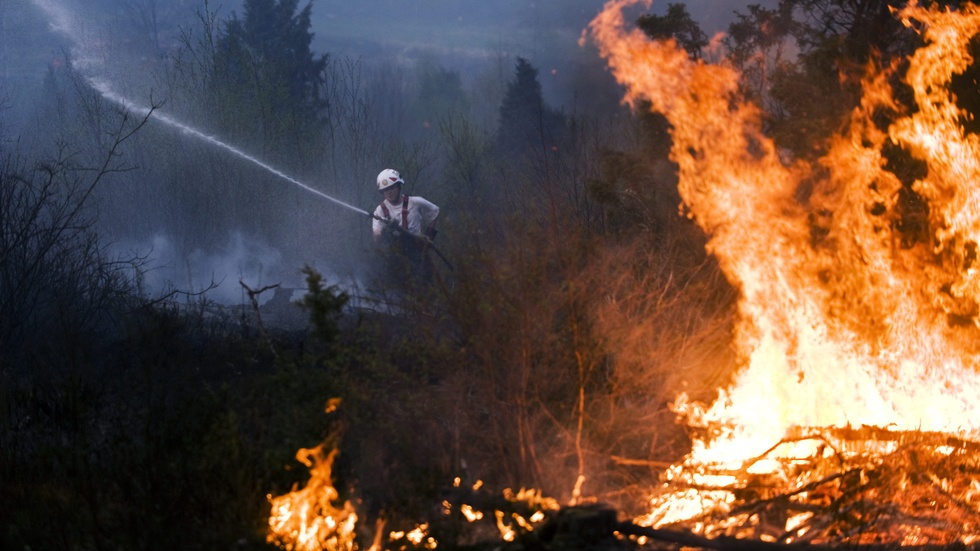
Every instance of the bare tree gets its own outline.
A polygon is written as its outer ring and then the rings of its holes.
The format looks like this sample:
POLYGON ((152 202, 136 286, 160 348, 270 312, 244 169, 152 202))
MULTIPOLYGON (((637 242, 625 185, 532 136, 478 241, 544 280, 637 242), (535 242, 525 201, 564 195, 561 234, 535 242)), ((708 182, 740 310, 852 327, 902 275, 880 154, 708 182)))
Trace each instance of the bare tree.
POLYGON ((90 164, 63 142, 52 159, 32 161, 9 153, 0 160, 0 357, 7 359, 28 354, 37 345, 50 342, 56 331, 75 333, 96 328, 112 299, 121 297, 135 260, 112 260, 100 242, 94 228, 98 216, 90 203, 93 192, 108 175, 127 170, 119 158, 119 147, 146 123, 150 114, 134 120, 129 113, 123 113, 112 133, 113 138, 101 159, 90 164))

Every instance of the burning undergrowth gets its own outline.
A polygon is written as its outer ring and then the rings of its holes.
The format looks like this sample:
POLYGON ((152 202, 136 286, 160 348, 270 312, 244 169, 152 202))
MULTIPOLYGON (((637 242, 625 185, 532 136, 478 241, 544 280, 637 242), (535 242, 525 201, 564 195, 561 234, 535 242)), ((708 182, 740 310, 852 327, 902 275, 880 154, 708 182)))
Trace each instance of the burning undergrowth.
POLYGON ((653 511, 636 523, 703 534, 707 538, 736 538, 778 543, 806 543, 816 545, 940 545, 973 544, 980 535, 980 494, 978 444, 942 433, 898 432, 871 427, 860 428, 798 429, 765 452, 732 469, 692 464, 677 464, 666 474, 668 492, 653 499, 653 511), (785 448, 805 449, 809 452, 792 458, 783 454, 785 448), (683 517, 682 521, 664 522, 670 518, 683 517))
POLYGON ((956 11, 922 8, 914 2, 894 16, 920 35, 923 45, 906 62, 868 69, 860 104, 820 160, 788 159, 762 131, 760 109, 739 97, 739 74, 729 67, 694 61, 672 41, 650 41, 638 31, 625 31, 622 10, 636 2, 615 0, 592 22, 591 31, 618 80, 627 87, 626 101, 635 106, 647 103, 671 122, 672 160, 679 166, 679 191, 688 213, 710 237, 707 247, 740 294, 734 344, 741 366, 732 383, 708 406, 680 395, 673 410, 696 433, 690 455, 667 472, 665 493, 653 499, 654 510, 640 522, 654 526, 681 526, 702 534, 790 541, 920 544, 970 543, 976 536, 975 438, 978 427, 977 301, 980 278, 975 266, 980 224, 976 185, 980 169, 980 142, 962 126, 970 117, 957 106, 948 84, 973 61, 967 47, 980 27, 980 10, 969 4, 956 11), (925 239, 908 240, 903 198, 921 198, 919 228, 925 239), (894 170, 895 149, 922 165, 914 181, 904 183, 894 170), (911 96, 911 106, 897 98, 911 96))
MULTIPOLYGON (((949 90, 950 82, 973 62, 967 46, 980 29, 980 9, 968 4, 957 11, 922 8, 914 2, 894 15, 918 35, 923 45, 907 60, 882 67, 871 64, 862 83, 863 97, 842 131, 830 140, 821 159, 791 159, 763 132, 761 109, 739 96, 739 74, 730 67, 694 60, 673 41, 651 41, 638 31, 626 31, 622 12, 636 1, 612 0, 590 26, 591 34, 634 108, 645 104, 668 119, 682 207, 709 238, 706 248, 738 295, 732 332, 736 374, 709 404, 683 393, 672 402, 673 413, 692 434, 690 454, 667 468, 647 514, 628 522, 600 514, 596 526, 611 545, 641 545, 653 539, 697 547, 718 547, 735 538, 759 543, 832 545, 971 545, 980 535, 977 435, 980 430, 980 355, 980 272, 976 268, 980 228, 980 139, 964 130, 965 114, 949 90), (896 150, 922 167, 908 182, 895 171, 896 150), (919 200, 916 238, 909 239, 908 196, 919 200)), ((412 546, 434 546, 439 539, 418 534, 412 546)), ((630 309, 611 308, 604 315, 614 316, 630 309)), ((536 527, 514 520, 527 534, 536 527)), ((491 506, 495 512, 498 523, 508 515, 491 506)), ((554 548, 551 538, 536 543, 554 548)))

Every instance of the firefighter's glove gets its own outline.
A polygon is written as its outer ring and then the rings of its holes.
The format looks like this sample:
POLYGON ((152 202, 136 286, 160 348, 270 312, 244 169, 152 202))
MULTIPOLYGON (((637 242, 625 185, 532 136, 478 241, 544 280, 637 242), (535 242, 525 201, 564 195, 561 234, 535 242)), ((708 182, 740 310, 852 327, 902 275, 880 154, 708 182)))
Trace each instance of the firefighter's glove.
POLYGON ((429 241, 432 241, 436 237, 437 231, 434 227, 426 227, 423 231, 423 235, 428 238, 429 241))

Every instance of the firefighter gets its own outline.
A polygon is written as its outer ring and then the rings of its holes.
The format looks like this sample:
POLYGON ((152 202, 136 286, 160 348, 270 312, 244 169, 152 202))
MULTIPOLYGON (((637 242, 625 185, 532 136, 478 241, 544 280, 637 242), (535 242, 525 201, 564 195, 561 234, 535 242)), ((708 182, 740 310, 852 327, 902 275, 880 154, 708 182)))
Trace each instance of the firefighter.
POLYGON ((403 180, 397 170, 386 169, 377 174, 377 189, 385 197, 373 213, 373 233, 376 242, 383 242, 389 247, 388 262, 388 274, 400 280, 399 274, 406 270, 423 281, 429 281, 433 271, 428 249, 437 232, 435 226, 440 210, 438 206, 420 196, 411 196, 402 193, 403 180))

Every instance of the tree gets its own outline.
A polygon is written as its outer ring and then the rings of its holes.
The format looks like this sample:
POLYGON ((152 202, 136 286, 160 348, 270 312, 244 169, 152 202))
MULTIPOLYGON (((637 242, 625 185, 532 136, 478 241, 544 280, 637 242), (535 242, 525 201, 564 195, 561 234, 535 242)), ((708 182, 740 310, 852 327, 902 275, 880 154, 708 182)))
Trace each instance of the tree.
MULTIPOLYGON (((661 113, 652 112, 647 104, 636 111, 636 142, 632 151, 605 150, 601 152, 601 176, 590 181, 590 193, 604 207, 606 230, 623 235, 635 234, 639 230, 655 239, 660 245, 671 246, 682 243, 693 251, 699 247, 700 233, 695 231, 689 221, 677 216, 677 207, 681 201, 676 189, 675 167, 669 160, 672 143, 669 123, 661 113)), ((643 14, 637 20, 637 25, 646 35, 655 40, 673 39, 694 59, 700 59, 708 38, 692 18, 683 4, 669 4, 666 15, 643 14)))
POLYGON ((744 94, 764 107, 771 101, 770 86, 770 79, 774 71, 778 71, 786 62, 787 37, 792 34, 797 25, 793 17, 792 6, 784 2, 777 10, 770 10, 757 5, 748 6, 749 14, 736 13, 737 20, 730 25, 722 43, 728 48, 727 58, 741 73, 741 88, 744 94))
MULTIPOLYGON (((922 43, 919 35, 896 18, 894 12, 908 4, 903 0, 781 0, 774 10, 751 5, 747 14, 738 13, 738 20, 731 25, 725 43, 729 51, 729 59, 743 74, 743 90, 752 99, 761 100, 768 119, 767 130, 779 145, 802 157, 814 158, 824 154, 823 141, 836 129, 861 98, 860 82, 871 62, 885 67, 893 61, 901 62, 922 43), (793 61, 782 55, 783 49, 793 41, 798 52, 793 61)), ((938 7, 956 6, 956 1, 941 0, 936 3, 938 7)))
POLYGON ((436 129, 444 119, 465 113, 468 109, 468 101, 463 90, 461 78, 459 72, 441 67, 429 62, 421 62, 418 71, 419 90, 415 100, 411 106, 415 131, 423 130, 436 129))
POLYGON ((246 0, 243 7, 244 15, 241 19, 234 12, 218 39, 215 55, 217 83, 226 100, 225 124, 232 129, 236 139, 254 135, 271 150, 284 143, 300 148, 320 128, 327 105, 324 98, 326 55, 314 55, 310 47, 312 42, 311 21, 312 3, 298 11, 298 0, 246 0))
POLYGON ((97 218, 92 202, 93 192, 109 175, 127 170, 118 159, 121 145, 147 123, 149 114, 135 121, 125 112, 116 127, 107 130, 110 140, 103 158, 92 167, 63 144, 51 160, 31 162, 9 153, 0 158, 0 358, 12 361, 34 355, 76 351, 62 350, 59 346, 83 346, 102 330, 115 305, 133 292, 130 286, 134 267, 139 268, 139 259, 115 260, 110 258, 95 229, 97 218))
POLYGON ((505 96, 499 110, 499 123, 497 132, 496 143, 499 153, 506 157, 521 157, 534 150, 540 151, 557 148, 564 136, 565 119, 562 114, 547 107, 544 102, 540 84, 537 79, 537 71, 526 58, 518 58, 516 66, 515 78, 509 85, 505 96))
MULTIPOLYGON (((781 0, 780 12, 784 9, 781 4, 786 4, 798 13, 797 19, 800 23, 794 35, 803 51, 810 54, 823 50, 832 51, 840 62, 848 61, 860 66, 874 55, 886 59, 904 57, 916 47, 915 34, 911 32, 894 16, 894 12, 909 3, 904 0, 781 0)), ((948 6, 957 3, 940 0, 934 4, 948 6)))
POLYGON ((701 51, 708 43, 707 37, 698 24, 691 17, 687 10, 686 5, 672 3, 668 5, 667 13, 663 16, 652 14, 645 14, 640 16, 637 21, 637 26, 649 36, 655 39, 667 39, 672 38, 695 59, 701 58, 701 51))

